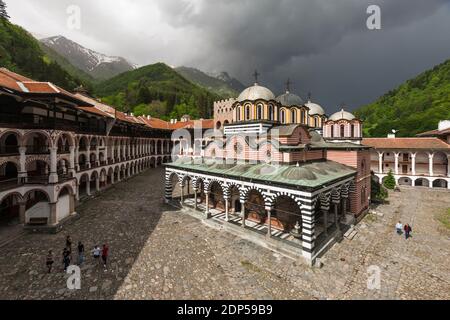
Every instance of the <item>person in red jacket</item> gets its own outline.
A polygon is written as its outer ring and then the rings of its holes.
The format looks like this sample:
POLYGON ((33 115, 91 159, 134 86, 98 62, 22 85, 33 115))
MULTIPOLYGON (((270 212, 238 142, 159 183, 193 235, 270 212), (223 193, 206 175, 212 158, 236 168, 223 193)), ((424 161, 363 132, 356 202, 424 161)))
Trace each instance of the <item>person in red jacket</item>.
POLYGON ((412 229, 409 224, 406 224, 404 227, 405 237, 406 241, 410 236, 411 231, 412 233, 412 229))
POLYGON ((104 243, 102 251, 102 258, 105 270, 107 269, 107 260, 109 252, 109 248, 106 243, 105 245, 104 243))

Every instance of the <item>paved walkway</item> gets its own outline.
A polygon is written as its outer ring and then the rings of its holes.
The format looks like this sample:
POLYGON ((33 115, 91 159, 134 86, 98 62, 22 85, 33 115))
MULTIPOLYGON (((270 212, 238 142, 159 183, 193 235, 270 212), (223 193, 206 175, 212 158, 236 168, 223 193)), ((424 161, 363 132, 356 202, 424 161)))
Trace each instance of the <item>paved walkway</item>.
POLYGON ((353 240, 346 239, 326 253, 323 269, 313 269, 226 233, 209 228, 193 217, 181 213, 162 203, 164 174, 162 169, 156 169, 118 185, 78 208, 81 218, 70 225, 59 235, 26 234, 0 248, 0 299, 327 299, 367 299, 376 298, 399 299, 450 299, 450 238, 438 230, 439 225, 433 217, 435 213, 450 207, 450 193, 425 190, 406 190, 392 195, 391 204, 376 209, 384 216, 369 216, 358 226, 359 231, 353 240), (82 240, 87 250, 106 241, 111 247, 110 267, 106 272, 89 258, 82 270, 82 289, 77 291, 66 290, 66 275, 61 272, 60 255, 68 233, 75 242, 82 240), (381 290, 367 290, 367 268, 375 264, 381 268, 381 290), (414 237, 407 241, 395 234, 394 225, 399 220, 412 223, 414 237), (55 272, 49 275, 45 273, 45 256, 48 249, 53 249, 58 254, 55 272))

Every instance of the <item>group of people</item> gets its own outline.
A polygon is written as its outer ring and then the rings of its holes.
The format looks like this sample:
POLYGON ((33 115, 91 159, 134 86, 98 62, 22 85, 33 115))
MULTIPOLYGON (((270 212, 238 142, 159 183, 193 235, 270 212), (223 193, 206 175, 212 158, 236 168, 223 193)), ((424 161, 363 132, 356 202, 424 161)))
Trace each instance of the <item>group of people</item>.
POLYGON ((404 234, 406 240, 410 237, 412 230, 411 226, 408 224, 403 225, 400 220, 396 225, 396 230, 398 235, 400 235, 404 234))
MULTIPOLYGON (((105 271, 107 270, 107 261, 109 254, 109 246, 105 243, 101 249, 99 245, 97 245, 93 248, 92 253, 95 260, 99 265, 102 261, 105 271)), ((64 272, 66 272, 68 267, 70 266, 73 259, 72 250, 72 240, 70 236, 67 236, 66 240, 66 244, 63 250, 62 256, 63 258, 62 260, 64 268, 64 272)), ((80 266, 85 262, 85 249, 84 244, 80 241, 78 243, 77 250, 78 254, 77 265, 80 266)), ((53 250, 49 250, 46 259, 46 264, 48 273, 51 273, 54 262, 53 250)))

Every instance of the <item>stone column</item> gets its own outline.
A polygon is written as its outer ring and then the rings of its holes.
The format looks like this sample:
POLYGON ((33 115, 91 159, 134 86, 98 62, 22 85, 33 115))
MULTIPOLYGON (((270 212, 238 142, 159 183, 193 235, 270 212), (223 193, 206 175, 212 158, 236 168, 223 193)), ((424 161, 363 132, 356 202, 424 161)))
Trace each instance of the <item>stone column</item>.
POLYGON ((79 146, 75 146, 74 163, 75 171, 80 171, 79 162, 78 163, 79 159, 79 146))
POLYGON ((241 210, 242 224, 242 228, 246 229, 246 225, 245 208, 245 202, 242 202, 241 200, 241 210))
POLYGON ((49 179, 49 183, 58 183, 57 166, 57 148, 55 147, 51 147, 49 148, 50 152, 50 166, 49 179))
POLYGON ((241 210, 242 224, 242 228, 246 229, 245 228, 245 200, 243 203, 241 200, 241 210))
POLYGON ((19 223, 23 225, 25 224, 26 220, 26 201, 22 201, 24 202, 19 202, 19 223))
POLYGON ((89 177, 86 183, 86 193, 89 197, 91 195, 90 188, 90 180, 89 177))
POLYGON ((57 203, 51 203, 49 204, 50 208, 50 212, 49 225, 54 226, 55 224, 56 226, 58 222, 57 219, 57 203))
POLYGON ((334 210, 335 222, 337 230, 340 231, 340 226, 338 214, 338 209, 339 203, 335 203, 334 206, 334 210))
POLYGON ((194 203, 195 201, 194 206, 194 207, 196 210, 198 206, 197 204, 198 192, 198 188, 194 188, 194 203))
POLYGON ((97 146, 95 152, 96 156, 96 160, 95 163, 97 167, 100 166, 100 156, 99 158, 100 153, 99 146, 97 146))
POLYGON ((182 185, 180 186, 181 192, 181 205, 183 205, 184 201, 184 187, 186 186, 182 185))
POLYGON ((75 148, 74 146, 70 146, 70 150, 69 165, 69 173, 72 177, 75 176, 75 148))
POLYGON ((100 178, 98 175, 96 178, 95 184, 96 182, 96 192, 99 192, 100 190, 100 178))
POLYGON ((76 195, 75 196, 77 201, 79 201, 79 183, 76 183, 76 195))
POLYGON ((412 175, 415 176, 416 176, 416 155, 418 154, 414 153, 411 153, 412 165, 412 175))
POLYGON ((266 208, 267 214, 268 224, 267 229, 268 227, 267 236, 269 238, 273 237, 272 236, 271 232, 272 232, 271 218, 271 214, 272 208, 266 208))
POLYGON ((379 153, 381 152, 378 153, 379 157, 379 173, 382 174, 383 172, 383 157, 384 153, 383 152, 379 153))
POLYGON ((433 165, 434 153, 430 153, 429 156, 429 175, 431 178, 434 174, 433 169, 433 165))
POLYGON ((26 182, 27 178, 26 161, 26 147, 20 147, 19 150, 20 156, 19 163, 20 161, 20 166, 18 175, 19 183, 23 181, 24 182, 26 182))
POLYGON ((208 190, 206 193, 205 191, 206 197, 206 206, 205 213, 206 219, 210 219, 211 217, 211 215, 209 209, 209 194, 210 194, 208 190))
POLYGON ((399 173, 399 153, 395 152, 394 151, 395 161, 395 175, 398 175, 399 173))
POLYGON ((322 212, 324 217, 324 221, 325 235, 328 236, 328 213, 329 209, 322 209, 322 212))
MULTIPOLYGON (((450 177, 450 154, 448 154, 447 157, 448 162, 447 169, 447 176, 450 177)), ((449 187, 450 189, 450 184, 449 187)))
POLYGON ((229 221, 229 198, 224 198, 225 204, 225 219, 228 223, 229 221))

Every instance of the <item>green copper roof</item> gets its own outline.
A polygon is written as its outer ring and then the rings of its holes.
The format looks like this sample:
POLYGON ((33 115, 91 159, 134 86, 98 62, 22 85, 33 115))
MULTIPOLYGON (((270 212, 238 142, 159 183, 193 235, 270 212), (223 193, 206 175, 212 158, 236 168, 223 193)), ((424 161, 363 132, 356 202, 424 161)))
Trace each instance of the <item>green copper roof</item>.
POLYGON ((356 169, 344 165, 333 161, 324 161, 300 164, 298 165, 282 165, 260 164, 237 163, 229 164, 219 162, 215 160, 206 159, 198 163, 194 163, 190 158, 181 158, 176 161, 166 165, 172 168, 219 176, 232 178, 240 180, 255 180, 269 183, 289 186, 297 188, 316 188, 353 175, 356 173, 356 169))

